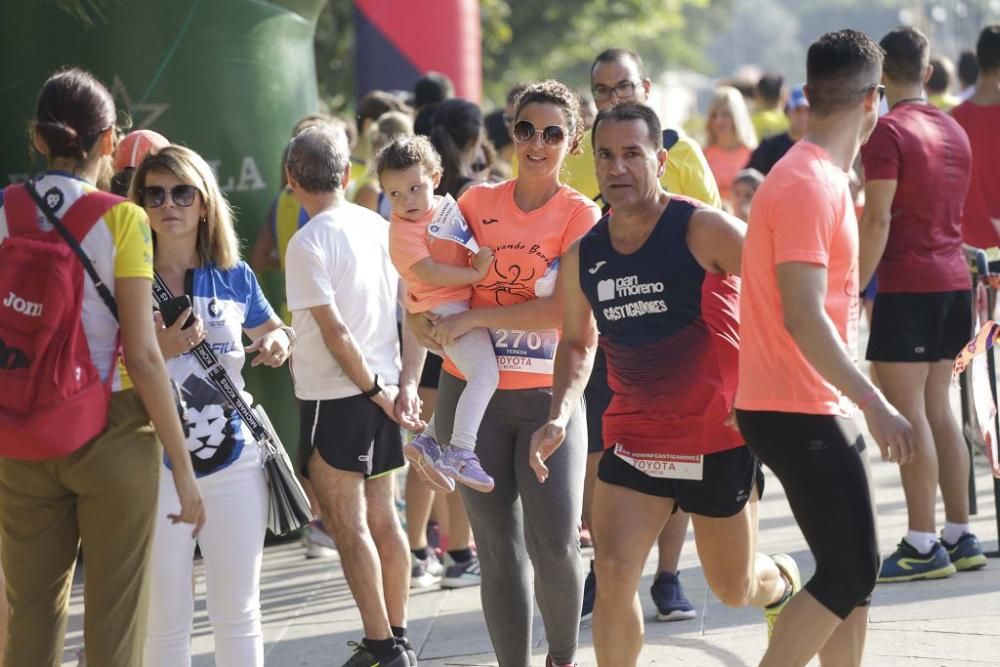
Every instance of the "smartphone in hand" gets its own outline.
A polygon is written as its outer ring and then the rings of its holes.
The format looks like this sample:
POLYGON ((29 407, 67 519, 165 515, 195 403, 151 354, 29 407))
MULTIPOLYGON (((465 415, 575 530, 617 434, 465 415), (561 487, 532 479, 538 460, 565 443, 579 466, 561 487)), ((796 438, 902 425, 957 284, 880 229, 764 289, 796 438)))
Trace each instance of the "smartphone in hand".
MULTIPOLYGON (((192 307, 192 299, 187 295, 181 295, 170 300, 160 305, 160 310, 164 325, 168 327, 173 325, 185 310, 192 307)), ((188 318, 181 329, 186 329, 193 325, 195 321, 193 313, 188 318)))

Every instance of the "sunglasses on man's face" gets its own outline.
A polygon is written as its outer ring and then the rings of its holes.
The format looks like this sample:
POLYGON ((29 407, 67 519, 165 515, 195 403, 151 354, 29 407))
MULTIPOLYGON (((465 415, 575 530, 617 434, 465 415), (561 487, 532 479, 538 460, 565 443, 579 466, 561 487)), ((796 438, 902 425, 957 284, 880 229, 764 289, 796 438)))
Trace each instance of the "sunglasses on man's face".
POLYGON ((185 208, 191 206, 194 202, 195 196, 199 191, 194 185, 181 184, 175 186, 168 190, 161 186, 146 186, 141 189, 141 194, 143 205, 148 208, 157 208, 164 205, 168 193, 174 205, 185 208))
MULTIPOLYGON (((512 134, 515 141, 519 143, 531 143, 539 130, 530 122, 526 120, 521 120, 514 125, 512 134)), ((558 146, 565 138, 565 131, 559 126, 553 125, 547 127, 540 131, 543 143, 548 146, 558 146)))

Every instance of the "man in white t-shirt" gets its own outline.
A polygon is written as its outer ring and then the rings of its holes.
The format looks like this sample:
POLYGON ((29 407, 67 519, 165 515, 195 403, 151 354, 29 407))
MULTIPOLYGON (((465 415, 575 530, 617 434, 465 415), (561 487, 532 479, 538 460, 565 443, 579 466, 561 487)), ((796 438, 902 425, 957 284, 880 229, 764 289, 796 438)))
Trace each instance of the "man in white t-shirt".
POLYGON ((289 186, 311 220, 293 235, 286 252, 286 284, 288 308, 292 311, 298 339, 292 362, 295 391, 300 407, 300 447, 303 474, 309 478, 319 501, 325 525, 332 534, 342 560, 344 572, 362 618, 364 638, 347 664, 353 667, 406 667, 417 662, 405 634, 410 568, 408 545, 395 512, 392 471, 404 465, 399 420, 411 428, 418 410, 416 364, 406 344, 402 379, 395 312, 400 280, 388 256, 388 223, 375 213, 346 201, 343 190, 349 179, 349 148, 341 130, 319 125, 302 131, 289 144, 285 165, 289 186))

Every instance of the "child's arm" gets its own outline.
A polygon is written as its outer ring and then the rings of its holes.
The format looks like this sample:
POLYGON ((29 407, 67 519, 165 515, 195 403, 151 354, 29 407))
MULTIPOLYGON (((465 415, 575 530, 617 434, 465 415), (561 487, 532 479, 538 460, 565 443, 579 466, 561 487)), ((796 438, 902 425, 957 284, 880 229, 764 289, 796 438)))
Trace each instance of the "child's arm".
POLYGON ((482 248, 472 259, 471 266, 463 267, 439 263, 428 257, 414 264, 410 269, 421 282, 437 287, 456 287, 476 284, 484 278, 492 262, 493 256, 492 250, 488 248, 482 248))

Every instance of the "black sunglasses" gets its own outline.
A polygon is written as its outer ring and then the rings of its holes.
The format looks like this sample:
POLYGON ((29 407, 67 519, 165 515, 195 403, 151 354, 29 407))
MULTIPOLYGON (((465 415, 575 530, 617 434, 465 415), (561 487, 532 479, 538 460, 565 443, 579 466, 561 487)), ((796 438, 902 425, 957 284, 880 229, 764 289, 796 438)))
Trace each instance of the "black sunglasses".
MULTIPOLYGON (((190 207, 194 202, 195 196, 199 191, 194 185, 181 184, 175 186, 169 190, 169 194, 172 201, 177 207, 190 207)), ((157 208, 164 205, 168 191, 163 186, 146 186, 141 189, 141 196, 144 206, 150 208, 157 208)))
POLYGON ((873 84, 861 90, 866 95, 871 91, 876 90, 878 94, 878 98, 880 102, 884 99, 885 95, 885 85, 879 84, 873 84))
MULTIPOLYGON (((526 120, 521 120, 514 125, 512 135, 514 140, 519 143, 528 143, 532 141, 538 131, 532 123, 526 120)), ((560 126, 552 125, 541 130, 541 135, 543 143, 548 146, 558 146, 565 138, 565 132, 560 126)))

